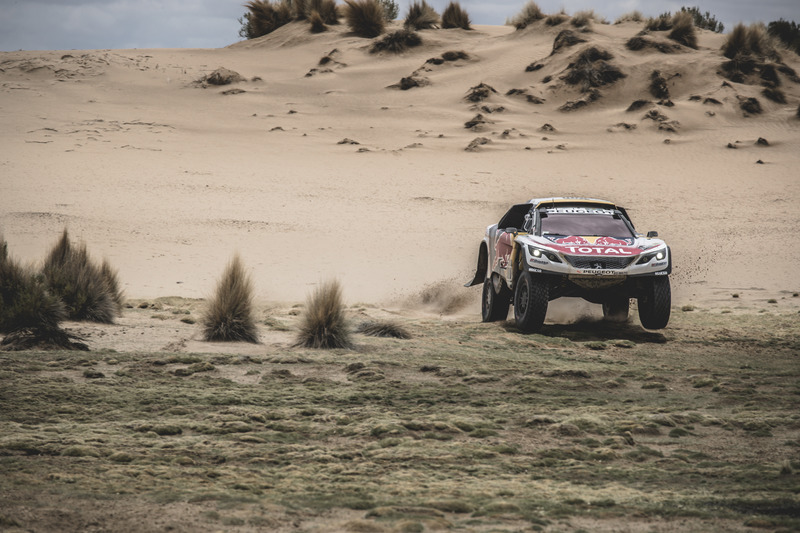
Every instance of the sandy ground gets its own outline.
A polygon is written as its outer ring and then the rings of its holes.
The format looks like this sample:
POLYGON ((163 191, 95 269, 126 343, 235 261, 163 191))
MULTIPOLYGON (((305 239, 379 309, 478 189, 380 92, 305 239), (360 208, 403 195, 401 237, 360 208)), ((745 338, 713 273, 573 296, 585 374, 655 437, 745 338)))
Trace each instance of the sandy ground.
MULTIPOLYGON (((119 271, 124 290, 130 298, 208 297, 227 260, 238 251, 254 277, 259 301, 300 301, 322 278, 339 277, 349 303, 395 301, 443 279, 455 285, 471 278, 478 244, 486 226, 496 221, 510 205, 533 197, 578 195, 607 198, 627 207, 639 231, 656 230, 672 245, 675 256, 673 287, 676 303, 724 301, 734 292, 778 299, 797 291, 795 230, 799 224, 800 121, 796 117, 800 86, 781 74, 787 105, 766 101, 758 85, 727 84, 720 74, 722 36, 700 31, 700 49, 671 54, 627 50, 623 44, 641 29, 639 24, 599 25, 582 37, 610 52, 627 77, 601 90, 603 98, 570 114, 557 109, 582 94, 559 79, 583 45, 551 53, 557 29, 538 25, 516 33, 509 27, 423 31, 424 45, 401 55, 368 53, 369 43, 342 28, 312 36, 304 25, 292 24, 263 38, 213 50, 116 50, 0 53, 0 228, 13 255, 26 261, 40 261, 65 227, 97 257, 107 257, 119 271), (673 107, 653 106, 677 124, 675 132, 658 131, 657 122, 643 118, 648 109, 625 112, 632 100, 647 99, 650 73, 656 68, 667 78, 673 107), (235 70, 248 80, 224 87, 202 87, 194 82, 220 67, 235 70), (429 85, 404 91, 389 87, 423 66, 429 85), (483 113, 492 123, 475 132, 463 126, 485 105, 505 107, 505 112, 483 113), (463 99, 468 90, 484 81, 498 91, 477 105, 463 99), (747 117, 739 108, 738 97, 758 96, 765 113, 747 117), (466 51, 470 59, 434 65, 425 61, 451 50, 466 51), (546 100, 539 106, 505 93, 515 87, 546 100), (475 153, 463 150, 477 136, 492 139, 475 153), (530 73, 524 68, 537 60, 545 67, 530 73), (715 97, 719 106, 689 99, 715 97), (556 132, 539 131, 544 124, 554 125, 556 132), (317 65, 328 54, 334 61, 317 65), (770 146, 755 144, 761 136, 770 146), (338 144, 347 138, 360 144, 338 144)), ((787 52, 783 62, 800 71, 799 57, 787 52)))

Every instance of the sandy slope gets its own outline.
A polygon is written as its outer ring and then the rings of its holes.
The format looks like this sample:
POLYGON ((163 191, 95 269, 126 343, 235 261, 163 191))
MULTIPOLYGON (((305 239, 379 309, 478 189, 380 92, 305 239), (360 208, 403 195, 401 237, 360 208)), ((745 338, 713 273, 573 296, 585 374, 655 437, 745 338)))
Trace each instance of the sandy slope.
MULTIPOLYGON (((558 29, 537 25, 517 33, 506 27, 424 31, 424 46, 400 56, 368 53, 369 42, 340 29, 311 36, 304 25, 292 24, 266 37, 217 50, 143 50, 0 53, 0 226, 14 255, 26 260, 40 260, 65 226, 97 256, 107 256, 117 268, 130 297, 207 296, 228 258, 237 250, 251 269, 262 300, 300 300, 318 280, 333 276, 342 279, 348 301, 384 301, 446 278, 461 282, 470 277, 481 233, 512 204, 535 196, 582 195, 612 199, 628 207, 639 230, 656 229, 675 249, 674 288, 678 301, 709 301, 755 287, 770 297, 797 290, 795 230, 799 223, 800 121, 794 118, 800 97, 800 85, 782 76, 787 105, 773 104, 760 95, 761 87, 724 82, 719 75, 721 36, 701 31, 699 50, 669 54, 627 50, 623 43, 641 29, 638 24, 598 25, 583 38, 615 55, 613 61, 628 77, 600 90, 604 96, 584 109, 565 114, 557 107, 582 95, 558 79, 585 44, 550 54, 558 29), (625 112, 631 101, 646 97, 650 73, 656 68, 668 77, 673 107, 655 106, 679 126, 676 133, 658 131, 656 122, 643 118, 647 109, 625 112), (481 133, 463 127, 479 111, 462 97, 482 81, 499 91, 482 104, 505 107, 481 133), (465 50, 471 58, 428 68, 430 85, 405 91, 388 88, 447 50, 465 50), (232 86, 200 88, 193 82, 223 65, 251 80, 234 85, 244 93, 223 95, 232 86), (736 96, 758 96, 765 113, 744 118, 736 96), (546 100, 541 106, 504 93, 515 87, 546 100), (493 140, 475 153, 463 151, 469 142, 480 135, 493 140), (720 106, 689 100, 692 95, 716 98, 720 106), (335 49, 334 62, 318 67, 318 60, 335 49), (534 60, 545 64, 538 72, 524 72, 534 60), (556 127, 555 134, 538 131, 545 122, 556 127), (755 146, 759 136, 768 139, 770 147, 755 146), (638 126, 633 130, 613 126, 622 122, 638 126), (332 70, 305 77, 312 68, 332 70), (336 144, 347 137, 361 144, 336 144)), ((800 71, 798 56, 785 53, 784 63, 800 71)))

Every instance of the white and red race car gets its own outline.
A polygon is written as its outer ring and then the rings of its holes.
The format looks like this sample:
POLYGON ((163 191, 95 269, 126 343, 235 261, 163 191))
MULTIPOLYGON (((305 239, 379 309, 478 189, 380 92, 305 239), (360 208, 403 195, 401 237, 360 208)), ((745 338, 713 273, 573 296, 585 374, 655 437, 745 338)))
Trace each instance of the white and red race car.
POLYGON ((671 251, 664 241, 657 238, 657 231, 642 235, 636 231, 625 209, 609 201, 584 198, 543 198, 512 206, 497 224, 489 225, 479 249, 476 275, 467 287, 483 284, 482 317, 484 322, 505 320, 513 303, 516 326, 523 332, 536 332, 542 327, 549 301, 562 297, 579 297, 593 303, 602 304, 606 320, 625 321, 628 317, 631 298, 637 298, 639 316, 642 326, 648 329, 663 329, 670 319, 671 295, 669 279, 672 267, 671 251))

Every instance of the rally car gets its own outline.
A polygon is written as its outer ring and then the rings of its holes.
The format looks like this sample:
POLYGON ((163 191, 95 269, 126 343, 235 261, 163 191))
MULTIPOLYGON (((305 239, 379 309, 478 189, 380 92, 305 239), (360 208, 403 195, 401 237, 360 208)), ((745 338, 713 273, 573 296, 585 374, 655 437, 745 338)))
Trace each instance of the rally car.
POLYGON ((512 206, 497 224, 489 225, 479 248, 476 275, 465 287, 483 284, 482 317, 484 322, 505 320, 512 304, 516 326, 523 332, 536 332, 542 327, 549 301, 563 297, 579 297, 602 306, 605 319, 615 321, 627 321, 631 298, 637 299, 639 318, 643 327, 650 329, 663 329, 669 321, 671 305, 671 292, 669 278, 672 268, 671 250, 654 230, 644 235, 637 232, 625 209, 609 201, 585 198, 543 198, 512 206))

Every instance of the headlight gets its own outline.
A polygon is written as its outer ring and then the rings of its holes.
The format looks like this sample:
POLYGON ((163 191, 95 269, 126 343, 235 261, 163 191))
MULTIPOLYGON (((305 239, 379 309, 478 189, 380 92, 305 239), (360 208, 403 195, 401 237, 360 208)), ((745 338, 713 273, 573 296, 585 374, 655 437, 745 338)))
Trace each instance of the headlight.
POLYGON ((663 260, 666 256, 666 250, 659 250, 659 251, 642 255, 640 259, 636 263, 637 265, 641 265, 649 263, 650 261, 654 259, 657 261, 663 260))
POLYGON ((555 254, 546 250, 541 249, 533 246, 532 245, 528 245, 529 254, 535 258, 545 257, 552 262, 556 263, 560 263, 562 262, 559 257, 555 254))

